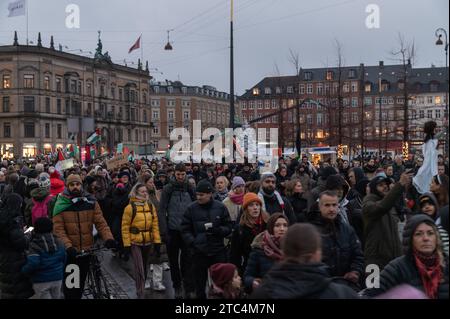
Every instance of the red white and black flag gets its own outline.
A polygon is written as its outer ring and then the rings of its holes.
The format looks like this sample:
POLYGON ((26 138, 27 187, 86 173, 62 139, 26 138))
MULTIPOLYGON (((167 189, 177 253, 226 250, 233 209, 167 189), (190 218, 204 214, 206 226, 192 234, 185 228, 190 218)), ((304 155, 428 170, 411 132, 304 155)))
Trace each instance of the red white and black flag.
POLYGON ((135 50, 140 48, 141 37, 141 35, 129 50, 128 54, 129 53, 130 53, 135 50))

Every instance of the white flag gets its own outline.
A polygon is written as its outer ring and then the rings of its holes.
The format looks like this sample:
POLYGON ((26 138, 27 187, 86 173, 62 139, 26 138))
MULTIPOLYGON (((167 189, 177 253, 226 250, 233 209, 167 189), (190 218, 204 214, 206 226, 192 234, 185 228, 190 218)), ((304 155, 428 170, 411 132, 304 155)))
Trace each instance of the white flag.
POLYGON ((8 17, 12 17, 25 15, 26 1, 27 0, 18 0, 18 1, 10 3, 8 7, 9 13, 8 17))

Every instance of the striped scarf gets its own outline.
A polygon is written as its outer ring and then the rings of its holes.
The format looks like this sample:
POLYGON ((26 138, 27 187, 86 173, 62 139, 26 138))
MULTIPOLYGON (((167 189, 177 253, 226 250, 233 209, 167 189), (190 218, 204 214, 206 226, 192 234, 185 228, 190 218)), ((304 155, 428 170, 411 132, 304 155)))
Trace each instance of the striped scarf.
POLYGON ((284 213, 284 202, 279 192, 275 190, 273 194, 271 195, 268 194, 264 192, 265 191, 261 188, 258 194, 258 197, 261 199, 262 203, 262 207, 265 211, 266 209, 264 197, 264 196, 271 197, 276 196, 277 199, 284 213))

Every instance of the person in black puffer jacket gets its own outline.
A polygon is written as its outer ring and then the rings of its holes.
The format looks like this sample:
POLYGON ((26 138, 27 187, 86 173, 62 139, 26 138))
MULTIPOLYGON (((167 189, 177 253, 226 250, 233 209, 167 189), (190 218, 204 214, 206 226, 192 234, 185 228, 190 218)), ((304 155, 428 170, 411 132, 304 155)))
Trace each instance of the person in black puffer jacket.
POLYGON ((285 237, 282 245, 283 249, 284 260, 272 268, 263 279, 261 286, 255 289, 250 298, 253 299, 357 299, 358 295, 350 287, 336 283, 329 276, 326 270, 326 266, 321 262, 321 239, 320 235, 313 225, 302 223, 290 227, 285 237))
POLYGON ((21 196, 15 193, 11 193, 4 198, 0 212, 0 299, 26 299, 31 297, 34 293, 31 282, 21 271, 26 262, 26 258, 25 251, 29 244, 29 236, 25 235, 23 231, 23 220, 21 217, 21 210, 22 200, 21 196))
POLYGON ((304 192, 304 188, 300 179, 293 179, 286 183, 286 192, 287 198, 290 202, 292 206, 297 222, 306 222, 306 218, 308 206, 308 202, 304 192))
POLYGON ((361 243, 361 247, 363 250, 365 246, 364 227, 362 212, 362 205, 364 197, 367 195, 367 186, 370 182, 367 178, 363 178, 355 185, 354 190, 355 197, 347 203, 347 216, 350 224, 354 229, 361 243))
POLYGON ((212 199, 213 188, 210 182, 203 180, 196 186, 197 200, 188 206, 184 214, 181 226, 182 236, 187 246, 191 249, 192 255, 193 271, 195 279, 195 287, 197 298, 202 299, 206 299, 205 291, 207 279, 208 268, 213 264, 226 262, 226 253, 224 243, 224 238, 231 234, 232 229, 232 225, 229 213, 225 205, 218 201, 212 199))
POLYGON ((413 216, 409 219, 404 229, 403 236, 403 249, 404 255, 393 260, 382 271, 380 277, 380 288, 369 289, 365 291, 365 295, 370 297, 378 295, 402 284, 407 284, 424 292, 430 299, 449 299, 449 286, 448 257, 443 253, 436 226, 431 218, 423 214, 413 216))

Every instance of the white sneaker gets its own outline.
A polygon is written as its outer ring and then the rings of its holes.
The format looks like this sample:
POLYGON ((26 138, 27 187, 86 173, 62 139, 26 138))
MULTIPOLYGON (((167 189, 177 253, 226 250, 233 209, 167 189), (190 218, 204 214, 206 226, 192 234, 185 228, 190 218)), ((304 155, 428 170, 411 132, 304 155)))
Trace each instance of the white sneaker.
POLYGON ((168 263, 166 262, 165 261, 162 265, 164 271, 170 270, 170 267, 168 263))
POLYGON ((154 284, 153 290, 158 291, 162 291, 166 290, 166 287, 161 283, 158 283, 154 284))

